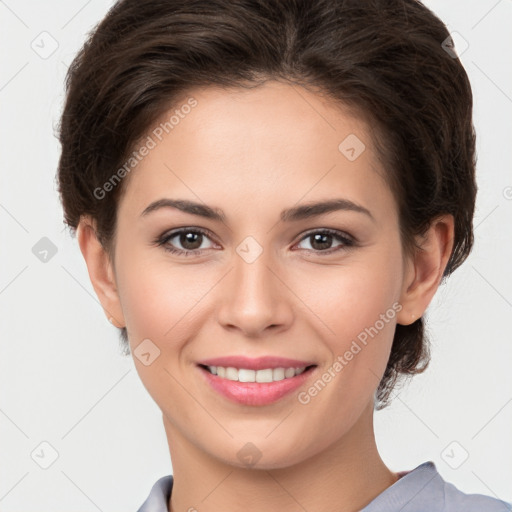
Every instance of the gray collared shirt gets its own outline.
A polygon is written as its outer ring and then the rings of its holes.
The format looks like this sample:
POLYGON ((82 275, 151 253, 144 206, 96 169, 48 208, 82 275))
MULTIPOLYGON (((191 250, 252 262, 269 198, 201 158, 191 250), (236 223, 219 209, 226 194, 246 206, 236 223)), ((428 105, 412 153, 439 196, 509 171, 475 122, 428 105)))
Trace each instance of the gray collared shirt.
MULTIPOLYGON (((467 494, 460 491, 452 484, 445 481, 438 472, 433 461, 428 461, 408 472, 401 472, 401 478, 380 494, 359 512, 512 512, 512 504, 487 496, 479 494, 467 494)), ((137 512, 169 512, 167 505, 172 490, 173 480, 172 474, 161 478, 154 484, 148 497, 137 512)))

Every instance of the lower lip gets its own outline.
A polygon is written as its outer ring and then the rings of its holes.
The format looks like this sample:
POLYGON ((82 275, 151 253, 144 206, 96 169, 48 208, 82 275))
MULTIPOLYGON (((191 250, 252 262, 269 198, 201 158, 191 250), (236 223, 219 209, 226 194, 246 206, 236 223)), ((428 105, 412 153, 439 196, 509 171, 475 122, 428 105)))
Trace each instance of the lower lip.
POLYGON ((244 382, 234 381, 219 377, 211 373, 203 367, 197 366, 206 379, 208 383, 213 389, 232 401, 241 404, 254 406, 271 404, 294 391, 306 381, 317 367, 311 367, 300 374, 290 378, 286 378, 282 380, 268 383, 244 382))

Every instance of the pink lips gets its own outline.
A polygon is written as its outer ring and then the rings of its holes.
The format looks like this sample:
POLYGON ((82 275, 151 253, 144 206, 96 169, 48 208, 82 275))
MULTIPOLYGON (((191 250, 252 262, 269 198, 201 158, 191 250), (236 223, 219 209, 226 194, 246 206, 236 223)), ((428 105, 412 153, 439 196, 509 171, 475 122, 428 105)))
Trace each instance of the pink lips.
MULTIPOLYGON (((271 404, 300 387, 311 375, 315 368, 309 368, 302 373, 291 378, 286 378, 282 380, 268 383, 246 382, 233 381, 213 375, 205 368, 199 366, 199 370, 209 385, 216 391, 230 400, 240 404, 255 406, 271 404)), ((267 356, 253 359, 242 356, 227 356, 200 361, 199 365, 242 368, 257 370, 268 368, 276 368, 280 367, 287 368, 297 368, 308 367, 316 363, 272 356, 267 356)))

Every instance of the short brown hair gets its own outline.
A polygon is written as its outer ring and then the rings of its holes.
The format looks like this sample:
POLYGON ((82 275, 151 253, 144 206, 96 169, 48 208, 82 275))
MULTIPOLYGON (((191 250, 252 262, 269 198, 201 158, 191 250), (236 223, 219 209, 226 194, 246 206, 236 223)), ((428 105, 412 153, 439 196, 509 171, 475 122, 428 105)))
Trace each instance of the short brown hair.
MULTIPOLYGON (((102 200, 93 192, 111 177, 155 121, 191 88, 212 85, 227 87, 254 87, 274 78, 321 91, 340 104, 355 109, 372 129, 373 138, 399 209, 400 232, 404 250, 409 253, 416 248, 415 236, 425 233, 435 218, 446 213, 455 216, 454 247, 442 278, 449 276, 467 257, 473 245, 473 217, 477 187, 475 181, 475 134, 472 122, 472 92, 466 72, 454 52, 448 50, 451 36, 442 21, 417 0, 144 0, 120 0, 92 32, 71 65, 66 78, 66 100, 59 128, 62 151, 58 168, 58 184, 66 222, 74 231, 82 215, 91 215, 97 223, 97 237, 112 256, 117 207, 126 179, 102 200)), ((377 390, 378 408, 385 407, 399 376, 421 373, 430 361, 423 317, 408 325, 397 324, 388 365, 377 390)), ((121 338, 129 354, 126 328, 121 329, 121 338)))

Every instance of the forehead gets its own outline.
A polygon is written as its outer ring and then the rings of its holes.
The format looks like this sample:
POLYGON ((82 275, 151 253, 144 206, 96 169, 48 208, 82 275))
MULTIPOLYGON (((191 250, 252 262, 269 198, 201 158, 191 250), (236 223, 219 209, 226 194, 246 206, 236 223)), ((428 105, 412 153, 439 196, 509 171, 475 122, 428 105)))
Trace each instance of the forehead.
POLYGON ((301 197, 311 200, 337 189, 342 196, 344 192, 360 202, 375 202, 375 195, 387 188, 383 178, 383 166, 377 160, 367 125, 347 109, 327 97, 295 85, 273 81, 251 89, 211 87, 192 89, 162 115, 142 140, 143 144, 151 139, 151 148, 129 176, 129 184, 124 199, 141 211, 147 203, 170 194, 197 200, 209 197, 223 199, 230 198, 234 208, 252 204, 252 200, 263 197, 273 200, 286 197, 286 201, 299 201, 301 197))

